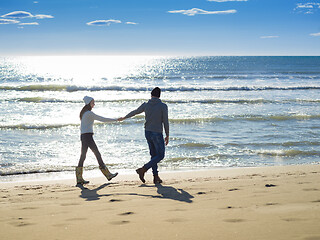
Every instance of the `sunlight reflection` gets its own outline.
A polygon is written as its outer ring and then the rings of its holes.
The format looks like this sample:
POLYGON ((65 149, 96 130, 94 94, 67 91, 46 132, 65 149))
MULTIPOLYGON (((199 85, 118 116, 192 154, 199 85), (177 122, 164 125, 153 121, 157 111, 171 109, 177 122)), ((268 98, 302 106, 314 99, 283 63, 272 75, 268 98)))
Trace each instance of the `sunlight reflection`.
MULTIPOLYGON (((63 78, 63 80, 76 85, 85 85, 95 83, 100 83, 103 81, 110 84, 114 80, 127 78, 131 76, 137 76, 141 75, 139 71, 143 71, 146 66, 152 64, 156 57, 146 56, 62 56, 52 56, 42 57, 33 56, 31 57, 22 57, 17 59, 21 68, 22 68, 25 73, 35 74, 39 76, 43 76, 50 77, 56 80, 63 78)), ((152 72, 147 73, 152 75, 152 72)))

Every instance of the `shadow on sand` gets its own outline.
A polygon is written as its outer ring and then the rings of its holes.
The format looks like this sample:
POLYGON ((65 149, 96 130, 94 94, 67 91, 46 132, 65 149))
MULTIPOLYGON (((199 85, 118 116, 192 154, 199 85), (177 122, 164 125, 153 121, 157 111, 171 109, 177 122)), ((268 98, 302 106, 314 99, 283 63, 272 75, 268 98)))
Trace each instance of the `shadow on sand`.
POLYGON ((90 189, 80 184, 75 185, 81 189, 81 193, 80 197, 86 200, 87 201, 91 201, 100 200, 101 196, 102 197, 112 196, 109 194, 102 194, 104 195, 98 194, 98 191, 112 184, 113 183, 106 183, 94 189, 90 189))
POLYGON ((139 187, 157 188, 157 193, 160 195, 152 195, 133 193, 123 193, 103 194, 99 194, 98 191, 104 188, 113 184, 114 183, 106 183, 94 189, 90 189, 82 185, 77 185, 81 190, 81 195, 79 196, 87 201, 93 201, 100 200, 101 197, 120 196, 137 196, 153 198, 168 199, 188 203, 192 203, 192 198, 195 198, 187 192, 182 189, 177 189, 171 186, 164 186, 160 184, 152 185, 146 185, 144 184, 139 187))
POLYGON ((153 197, 159 198, 168 199, 189 203, 192 203, 192 200, 190 199, 195 198, 192 195, 182 189, 177 189, 171 186, 165 186, 161 184, 156 184, 155 186, 153 185, 141 185, 141 187, 150 187, 152 188, 157 187, 157 192, 160 196, 157 195, 153 197))

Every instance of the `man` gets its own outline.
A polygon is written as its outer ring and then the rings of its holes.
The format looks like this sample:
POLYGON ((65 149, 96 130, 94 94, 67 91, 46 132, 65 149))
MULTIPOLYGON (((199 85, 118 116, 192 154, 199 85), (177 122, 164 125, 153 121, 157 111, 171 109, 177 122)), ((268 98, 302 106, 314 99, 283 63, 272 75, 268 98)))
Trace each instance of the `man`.
POLYGON ((124 117, 118 119, 121 121, 127 118, 132 117, 145 111, 145 136, 148 143, 151 157, 151 160, 142 167, 136 170, 137 174, 138 174, 141 181, 145 183, 144 176, 148 169, 152 168, 154 179, 154 183, 157 184, 163 183, 158 174, 158 163, 164 158, 165 154, 165 145, 167 145, 169 141, 169 131, 168 110, 167 105, 163 103, 160 99, 161 89, 157 87, 152 90, 151 94, 151 98, 148 102, 143 104, 135 110, 129 113, 124 117), (164 126, 166 136, 164 140, 163 136, 163 128, 164 126))

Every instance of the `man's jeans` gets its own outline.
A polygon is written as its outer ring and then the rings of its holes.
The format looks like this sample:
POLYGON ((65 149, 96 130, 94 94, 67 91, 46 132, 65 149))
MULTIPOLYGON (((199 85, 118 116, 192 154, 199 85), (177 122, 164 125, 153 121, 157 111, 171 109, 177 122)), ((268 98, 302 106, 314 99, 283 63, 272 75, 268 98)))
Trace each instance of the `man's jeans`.
POLYGON ((145 136, 147 140, 149 147, 151 158, 151 159, 148 163, 143 166, 147 170, 151 168, 152 168, 153 174, 153 175, 157 175, 158 173, 158 168, 157 164, 164 158, 165 154, 165 145, 162 133, 147 131, 145 131, 145 136))

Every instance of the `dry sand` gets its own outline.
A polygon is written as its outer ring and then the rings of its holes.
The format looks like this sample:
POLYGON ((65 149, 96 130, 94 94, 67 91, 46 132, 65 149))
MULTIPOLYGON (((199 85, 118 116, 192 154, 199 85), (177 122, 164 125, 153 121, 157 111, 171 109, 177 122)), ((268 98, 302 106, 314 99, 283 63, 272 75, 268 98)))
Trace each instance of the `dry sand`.
POLYGON ((151 173, 146 174, 148 182, 144 185, 139 182, 137 175, 121 175, 111 182, 106 182, 104 178, 90 179, 91 183, 83 187, 76 187, 73 180, 41 182, 0 183, 0 240, 12 239, 19 240, 39 239, 43 240, 54 239, 81 240, 148 239, 224 239, 254 240, 265 239, 271 240, 280 239, 291 240, 295 239, 312 240, 320 240, 320 165, 304 165, 302 166, 291 166, 182 172, 161 173, 164 184, 156 186, 151 183, 151 173))

